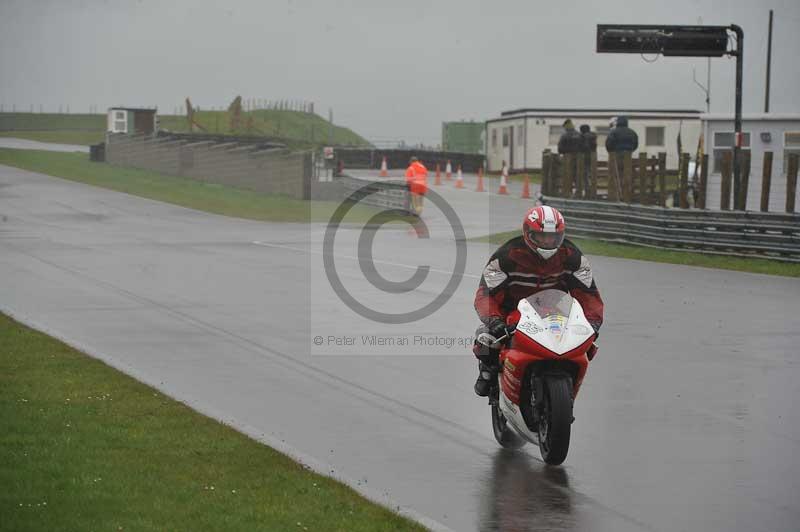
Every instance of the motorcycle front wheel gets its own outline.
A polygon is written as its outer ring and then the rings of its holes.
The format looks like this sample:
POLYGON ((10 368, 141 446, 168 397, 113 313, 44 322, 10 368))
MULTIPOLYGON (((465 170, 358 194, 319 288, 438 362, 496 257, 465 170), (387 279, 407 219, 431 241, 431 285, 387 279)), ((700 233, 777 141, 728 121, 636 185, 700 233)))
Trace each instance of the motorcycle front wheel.
POLYGON ((526 442, 514 432, 513 428, 509 427, 505 418, 498 405, 494 403, 491 407, 492 424, 494 435, 498 443, 505 448, 510 449, 517 449, 525 445, 526 442))
POLYGON ((540 453, 543 459, 549 465, 559 465, 565 460, 568 452, 573 414, 573 401, 571 393, 571 386, 569 380, 565 378, 558 378, 554 379, 546 379, 541 416, 538 425, 540 453))

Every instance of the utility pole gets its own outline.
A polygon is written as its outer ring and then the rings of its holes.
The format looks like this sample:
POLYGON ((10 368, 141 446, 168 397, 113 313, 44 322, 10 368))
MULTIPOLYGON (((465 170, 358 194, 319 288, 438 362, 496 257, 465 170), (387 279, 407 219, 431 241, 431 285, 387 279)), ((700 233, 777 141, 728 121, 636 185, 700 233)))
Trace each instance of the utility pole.
POLYGON ((329 136, 328 143, 331 147, 333 144, 333 112, 332 108, 329 108, 329 136))
POLYGON ((771 66, 772 36, 773 32, 773 11, 771 8, 769 12, 768 33, 767 55, 766 66, 766 74, 765 97, 764 112, 769 114, 770 88, 771 66))
POLYGON ((738 200, 740 195, 741 175, 740 155, 742 142, 742 88, 743 66, 743 31, 740 26, 733 24, 728 28, 735 33, 737 42, 735 55, 736 59, 736 79, 735 102, 735 115, 734 119, 735 133, 735 139, 733 153, 734 193, 734 210, 739 210, 739 204, 738 200))
MULTIPOLYGON (((706 104, 706 112, 710 113, 711 75, 711 57, 707 57, 707 79, 704 87, 700 82, 697 81, 696 76, 695 70, 693 68, 693 80, 695 84, 699 86, 706 96, 705 100, 706 104)), ((698 17, 698 25, 702 25, 702 17, 698 17)))
POLYGON ((707 59, 707 82, 706 86, 707 92, 707 112, 711 113, 710 112, 710 104, 711 84, 710 86, 711 80, 711 59, 709 56, 707 59))

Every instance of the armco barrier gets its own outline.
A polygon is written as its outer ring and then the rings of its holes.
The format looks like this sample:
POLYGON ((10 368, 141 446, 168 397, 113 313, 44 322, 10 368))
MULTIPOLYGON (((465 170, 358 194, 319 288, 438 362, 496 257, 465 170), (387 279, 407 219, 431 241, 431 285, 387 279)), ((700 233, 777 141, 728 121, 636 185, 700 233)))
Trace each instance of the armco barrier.
POLYGON ((663 248, 669 248, 741 256, 750 256, 795 262, 800 262, 800 215, 741 211, 715 211, 695 209, 675 209, 619 203, 557 198, 544 196, 542 202, 558 209, 564 214, 570 235, 663 248))
POLYGON ((360 179, 344 175, 337 179, 342 183, 344 191, 344 199, 351 198, 357 202, 386 209, 395 209, 410 212, 410 207, 408 187, 405 182, 395 181, 376 181, 360 179))

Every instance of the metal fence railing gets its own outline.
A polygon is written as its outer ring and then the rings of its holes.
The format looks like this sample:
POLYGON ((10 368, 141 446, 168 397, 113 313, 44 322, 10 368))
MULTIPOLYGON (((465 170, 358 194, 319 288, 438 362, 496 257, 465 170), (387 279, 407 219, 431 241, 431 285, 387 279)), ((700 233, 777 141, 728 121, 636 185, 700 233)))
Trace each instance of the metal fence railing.
POLYGON ((405 182, 397 181, 377 181, 361 179, 345 175, 338 178, 342 183, 345 193, 344 197, 365 204, 386 209, 395 209, 410 212, 408 187, 405 182))
POLYGON ((542 202, 562 211, 567 221, 569 234, 597 239, 663 248, 669 248, 729 255, 767 258, 800 263, 800 215, 756 212, 750 211, 714 211, 698 209, 669 209, 656 206, 646 206, 614 202, 569 199, 544 196, 542 202))

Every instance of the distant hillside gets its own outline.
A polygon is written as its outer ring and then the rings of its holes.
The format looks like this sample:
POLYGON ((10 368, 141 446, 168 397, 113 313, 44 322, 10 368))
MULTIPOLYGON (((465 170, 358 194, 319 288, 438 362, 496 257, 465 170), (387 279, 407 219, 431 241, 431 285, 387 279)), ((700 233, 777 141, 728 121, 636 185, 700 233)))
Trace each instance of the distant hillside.
MULTIPOLYGON (((318 115, 296 111, 278 110, 257 110, 241 113, 238 129, 232 130, 228 111, 201 111, 195 113, 195 120, 209 133, 252 135, 261 135, 284 141, 292 147, 305 147, 326 145, 330 143, 337 145, 365 146, 370 145, 365 139, 348 128, 334 125, 332 131, 327 121, 318 115)), ((0 136, 11 136, 63 143, 90 144, 101 142, 106 131, 106 114, 0 113, 0 136)), ((177 132, 189 132, 190 128, 186 116, 159 115, 160 128, 177 132)))
MULTIPOLYGON (((328 144, 361 146, 369 144, 365 139, 348 128, 334 125, 332 129, 328 122, 319 115, 295 111, 279 110, 256 110, 240 114, 239 128, 232 128, 230 113, 223 111, 202 111, 195 113, 195 120, 210 133, 260 135, 318 145, 328 144)), ((188 123, 184 117, 161 117, 161 128, 177 131, 188 131, 188 123), (178 119, 177 123, 172 121, 178 119)))

